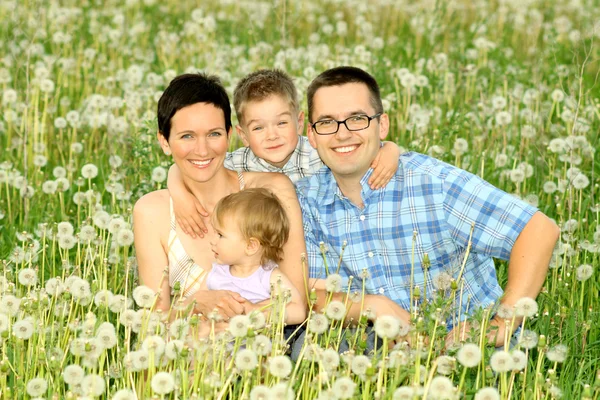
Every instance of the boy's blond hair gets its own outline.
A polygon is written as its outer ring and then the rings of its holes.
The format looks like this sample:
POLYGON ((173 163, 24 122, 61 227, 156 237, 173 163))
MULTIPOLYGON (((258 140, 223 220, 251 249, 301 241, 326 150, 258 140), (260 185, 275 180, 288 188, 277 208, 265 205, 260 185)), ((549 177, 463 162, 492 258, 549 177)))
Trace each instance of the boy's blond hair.
POLYGON ((266 188, 250 188, 229 195, 221 199, 214 208, 213 217, 220 226, 226 218, 233 218, 245 240, 256 238, 262 247, 261 265, 266 266, 271 261, 277 263, 283 259, 283 248, 289 237, 289 221, 285 210, 276 195, 266 188))
POLYGON ((262 69, 249 74, 239 81, 234 91, 234 106, 238 120, 242 124, 244 120, 244 108, 247 103, 254 101, 261 101, 273 95, 278 95, 288 101, 292 112, 297 114, 299 109, 297 90, 290 76, 282 70, 276 69, 262 69))

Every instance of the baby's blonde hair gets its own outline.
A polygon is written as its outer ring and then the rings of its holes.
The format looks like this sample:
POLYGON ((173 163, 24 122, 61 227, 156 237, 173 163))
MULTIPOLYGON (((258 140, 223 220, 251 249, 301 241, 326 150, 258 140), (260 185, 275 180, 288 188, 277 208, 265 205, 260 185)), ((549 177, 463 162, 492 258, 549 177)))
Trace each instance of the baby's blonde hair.
POLYGON ((267 265, 269 261, 277 263, 283 260, 283 248, 289 237, 289 220, 283 207, 277 196, 268 189, 260 188, 250 188, 229 195, 221 199, 214 208, 213 216, 218 224, 222 225, 226 217, 233 217, 244 239, 248 240, 256 238, 262 247, 261 265, 267 265))

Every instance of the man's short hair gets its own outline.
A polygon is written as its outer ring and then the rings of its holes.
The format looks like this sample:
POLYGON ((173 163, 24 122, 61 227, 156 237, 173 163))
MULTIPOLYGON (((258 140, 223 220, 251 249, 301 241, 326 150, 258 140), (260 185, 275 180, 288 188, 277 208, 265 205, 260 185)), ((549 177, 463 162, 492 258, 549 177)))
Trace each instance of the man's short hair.
POLYGON ((299 108, 297 92, 295 85, 289 75, 283 71, 278 69, 262 69, 249 74, 239 81, 234 91, 234 106, 239 123, 242 123, 244 118, 244 108, 249 102, 256 101, 261 101, 273 95, 279 96, 288 102, 291 110, 297 114, 299 108))
POLYGON ((226 196, 219 201, 215 207, 213 215, 219 225, 223 224, 226 218, 231 218, 237 225, 244 239, 254 238, 258 240, 263 250, 261 261, 262 266, 268 266, 270 261, 277 263, 283 259, 284 252, 283 248, 289 237, 290 224, 285 210, 276 195, 268 189, 262 188, 250 188, 226 196))
POLYGON ((159 132, 168 140, 170 135, 171 125, 171 120, 175 113, 181 109, 199 103, 208 103, 222 110, 224 114, 226 132, 229 132, 231 125, 231 109, 228 96, 218 77, 213 75, 209 75, 204 73, 197 73, 195 74, 183 74, 176 77, 172 80, 158 101, 157 114, 159 132))
POLYGON ((376 113, 384 113, 379 86, 375 78, 365 71, 359 68, 348 66, 340 66, 324 71, 313 80, 308 87, 307 91, 308 113, 309 122, 313 122, 312 120, 314 99, 315 94, 317 90, 324 87, 339 86, 350 83, 361 83, 366 85, 370 93, 370 102, 376 113))

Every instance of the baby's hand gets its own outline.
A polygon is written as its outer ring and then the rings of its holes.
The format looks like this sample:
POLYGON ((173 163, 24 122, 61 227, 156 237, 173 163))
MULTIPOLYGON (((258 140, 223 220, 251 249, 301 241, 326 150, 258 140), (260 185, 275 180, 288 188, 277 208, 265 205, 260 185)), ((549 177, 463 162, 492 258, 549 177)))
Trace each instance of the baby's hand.
POLYGON ((193 238, 199 237, 202 238, 208 231, 204 222, 202 216, 206 217, 208 214, 196 197, 188 193, 185 193, 183 199, 177 200, 173 197, 173 209, 177 223, 181 228, 184 233, 189 235, 193 238))
POLYGON ((380 149, 372 163, 371 166, 374 170, 368 182, 372 190, 376 190, 382 188, 387 184, 397 171, 399 162, 398 158, 400 154, 398 146, 391 142, 387 142, 380 149))

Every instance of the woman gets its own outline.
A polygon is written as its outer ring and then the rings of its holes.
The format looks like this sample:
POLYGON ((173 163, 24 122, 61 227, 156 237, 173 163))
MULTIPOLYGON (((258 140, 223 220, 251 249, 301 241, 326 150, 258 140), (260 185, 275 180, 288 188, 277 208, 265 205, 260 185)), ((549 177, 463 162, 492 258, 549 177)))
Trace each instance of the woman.
MULTIPOLYGON (((302 295, 302 304, 306 304, 305 288, 306 273, 301 264, 301 256, 305 251, 301 214, 293 185, 288 178, 280 174, 243 172, 243 174, 226 169, 223 165, 231 132, 231 111, 228 97, 217 77, 200 74, 185 74, 174 78, 158 102, 158 139, 165 154, 172 156, 180 171, 185 184, 210 214, 219 199, 244 188, 257 187, 268 188, 275 192, 286 209, 290 223, 290 237, 284 248, 284 259, 279 266, 302 295)), ((183 233, 175 223, 170 196, 167 190, 159 190, 143 196, 136 204, 133 210, 135 243, 141 284, 160 292, 156 308, 167 312, 171 306, 171 289, 178 281, 184 297, 195 299, 195 311, 207 315, 216 308, 225 319, 253 310, 253 305, 235 293, 227 291, 208 291, 198 289, 216 260, 209 243, 216 234, 210 225, 209 216, 204 221, 209 230, 204 238, 194 238, 183 233), (169 266, 167 278, 163 272, 169 266)))

